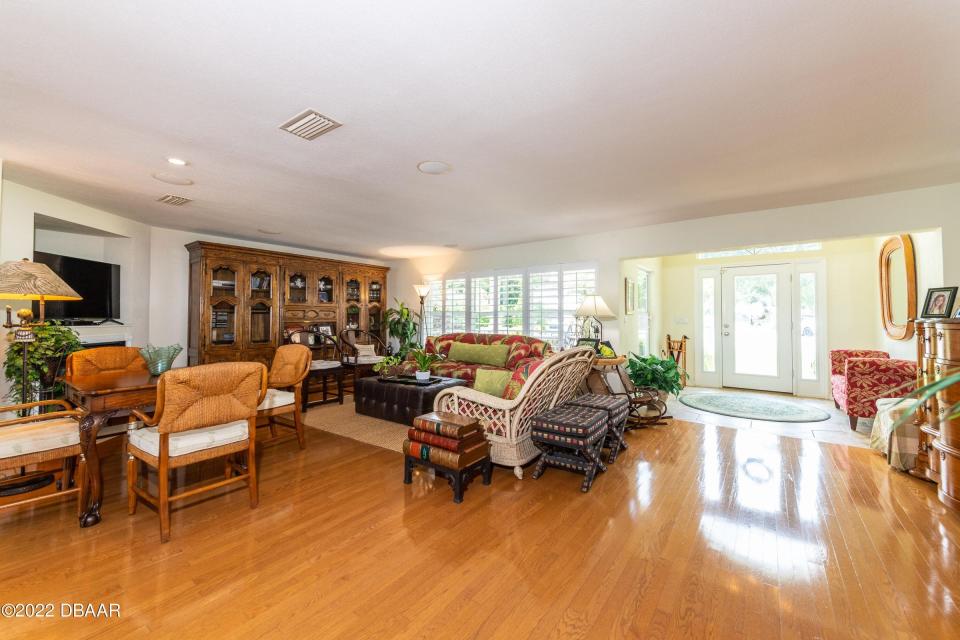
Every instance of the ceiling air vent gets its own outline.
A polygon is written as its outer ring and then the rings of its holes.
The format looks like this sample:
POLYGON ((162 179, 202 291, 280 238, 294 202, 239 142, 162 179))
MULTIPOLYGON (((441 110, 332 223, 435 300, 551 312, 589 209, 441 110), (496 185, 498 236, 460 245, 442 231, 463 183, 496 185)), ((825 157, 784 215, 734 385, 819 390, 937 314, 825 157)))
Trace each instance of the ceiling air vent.
POLYGON ((191 199, 185 197, 169 194, 159 197, 157 201, 166 204, 174 206, 181 206, 187 203, 191 202, 191 199))
POLYGON ((299 114, 280 126, 281 129, 307 140, 313 140, 322 135, 342 125, 341 124, 313 110, 307 110, 299 114))

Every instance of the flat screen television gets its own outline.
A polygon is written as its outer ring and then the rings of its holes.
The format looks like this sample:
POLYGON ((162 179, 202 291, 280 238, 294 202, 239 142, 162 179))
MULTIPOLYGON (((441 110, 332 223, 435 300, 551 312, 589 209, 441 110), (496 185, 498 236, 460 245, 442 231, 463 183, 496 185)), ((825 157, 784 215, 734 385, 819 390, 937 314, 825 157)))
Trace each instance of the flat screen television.
MULTIPOLYGON (((118 320, 120 316, 120 265, 35 251, 34 262, 46 264, 81 296, 83 300, 66 302, 58 301, 46 302, 45 314, 47 319, 70 320, 82 319, 101 320, 118 320)), ((39 315, 39 302, 33 302, 34 317, 39 315)))

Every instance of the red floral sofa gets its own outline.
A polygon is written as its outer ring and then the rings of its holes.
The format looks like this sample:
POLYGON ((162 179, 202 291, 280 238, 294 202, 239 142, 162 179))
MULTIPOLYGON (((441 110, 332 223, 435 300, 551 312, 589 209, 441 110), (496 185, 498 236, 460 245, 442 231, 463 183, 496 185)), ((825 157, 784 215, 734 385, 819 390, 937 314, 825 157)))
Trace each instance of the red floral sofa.
POLYGON ((887 352, 871 350, 831 350, 831 383, 833 396, 836 406, 849 416, 851 429, 856 429, 858 417, 869 418, 877 414, 876 400, 882 398, 903 397, 912 390, 906 386, 916 381, 916 362, 909 360, 891 359, 887 352))
MULTIPOLYGON (((553 351, 549 343, 536 338, 518 335, 470 333, 449 333, 440 336, 427 338, 425 348, 428 353, 438 353, 446 358, 454 342, 489 345, 500 344, 510 345, 505 367, 465 363, 446 359, 431 366, 431 372, 436 375, 466 380, 471 387, 479 369, 507 370, 512 372, 512 377, 506 388, 502 397, 508 399, 516 398, 525 382, 553 351)), ((417 366, 409 361, 403 364, 405 372, 413 372, 417 366)))

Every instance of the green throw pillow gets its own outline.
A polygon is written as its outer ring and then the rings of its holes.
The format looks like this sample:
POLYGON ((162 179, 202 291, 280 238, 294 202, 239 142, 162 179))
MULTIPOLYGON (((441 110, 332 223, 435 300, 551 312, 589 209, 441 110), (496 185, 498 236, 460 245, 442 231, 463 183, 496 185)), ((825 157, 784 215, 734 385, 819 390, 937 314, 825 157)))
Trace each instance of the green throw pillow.
POLYGON ((448 360, 464 363, 486 365, 496 367, 504 367, 509 354, 510 345, 501 344, 491 345, 471 344, 458 342, 454 342, 451 346, 448 356, 448 360))
POLYGON ((473 388, 478 391, 498 397, 502 397, 505 389, 512 376, 512 372, 504 370, 478 369, 473 388))

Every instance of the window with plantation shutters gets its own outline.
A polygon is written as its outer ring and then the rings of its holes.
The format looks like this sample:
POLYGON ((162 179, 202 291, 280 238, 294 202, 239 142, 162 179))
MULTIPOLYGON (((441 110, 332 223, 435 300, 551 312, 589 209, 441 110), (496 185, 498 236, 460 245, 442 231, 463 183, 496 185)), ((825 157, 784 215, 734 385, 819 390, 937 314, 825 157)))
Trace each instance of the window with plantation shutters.
POLYGON ((496 333, 503 334, 522 334, 524 330, 524 301, 523 290, 524 276, 522 273, 497 276, 497 302, 496 333))
POLYGON ((455 332, 466 332, 466 327, 467 300, 466 295, 466 278, 459 278, 444 281, 444 333, 455 332))
POLYGON ((495 280, 494 276, 473 276, 471 280, 470 319, 470 331, 477 333, 494 333, 496 309, 495 280))
POLYGON ((574 315, 584 296, 595 293, 598 272, 594 266, 573 267, 562 265, 554 267, 541 267, 494 273, 458 274, 450 278, 424 279, 433 286, 426 300, 425 321, 428 335, 465 331, 480 333, 520 334, 538 338, 551 343, 557 350, 574 345, 576 326, 574 315))

